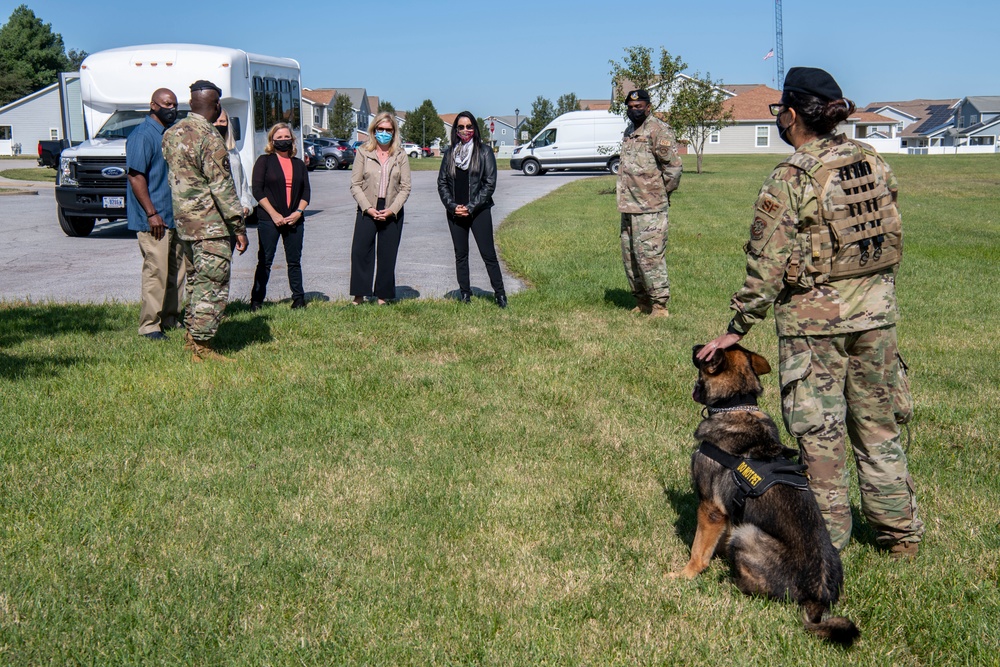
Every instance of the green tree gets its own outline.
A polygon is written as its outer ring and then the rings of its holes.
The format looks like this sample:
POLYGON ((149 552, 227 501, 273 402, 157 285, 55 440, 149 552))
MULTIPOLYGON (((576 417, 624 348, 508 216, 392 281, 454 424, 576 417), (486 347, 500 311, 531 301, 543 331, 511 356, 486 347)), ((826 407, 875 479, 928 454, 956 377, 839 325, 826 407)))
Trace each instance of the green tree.
POLYGON ((485 119, 481 117, 477 117, 477 122, 479 127, 481 139, 489 145, 492 145, 492 135, 489 129, 489 125, 485 119))
POLYGON ((445 133, 444 124, 431 100, 426 99, 415 109, 407 114, 407 119, 403 129, 403 139, 424 146, 430 145, 436 139, 445 139, 445 133))
POLYGON ((579 101, 575 93, 568 93, 559 97, 556 104, 556 116, 566 113, 580 110, 579 101))
POLYGON ((550 100, 539 95, 532 104, 531 113, 524 126, 524 130, 528 131, 528 136, 532 138, 548 124, 552 120, 557 116, 556 111, 550 100))
POLYGON ((380 100, 378 107, 377 112, 388 112, 395 115, 396 111, 392 103, 387 100, 380 100))
POLYGON ((356 126, 356 116, 351 104, 350 98, 345 94, 337 94, 333 101, 333 105, 328 114, 328 128, 331 135, 336 138, 351 140, 356 126))
POLYGON ((653 65, 653 48, 641 46, 633 46, 625 49, 625 56, 621 62, 609 61, 613 89, 612 112, 625 115, 625 97, 632 89, 646 89, 650 94, 653 110, 661 111, 670 106, 679 82, 679 75, 687 66, 679 56, 673 57, 661 46, 658 67, 653 65))
POLYGON ((721 88, 721 82, 713 82, 709 73, 703 77, 697 72, 693 77, 686 79, 678 86, 670 109, 666 116, 668 122, 674 130, 678 138, 685 139, 697 157, 697 173, 701 173, 705 143, 711 134, 733 123, 732 111, 724 105, 728 97, 721 88))
POLYGON ((61 35, 51 31, 51 24, 44 23, 23 3, 13 11, 7 23, 0 27, 0 107, 55 82, 60 72, 67 71, 70 67, 61 35))
POLYGON ((79 71, 83 61, 89 54, 83 50, 70 49, 67 53, 68 67, 68 71, 79 71))

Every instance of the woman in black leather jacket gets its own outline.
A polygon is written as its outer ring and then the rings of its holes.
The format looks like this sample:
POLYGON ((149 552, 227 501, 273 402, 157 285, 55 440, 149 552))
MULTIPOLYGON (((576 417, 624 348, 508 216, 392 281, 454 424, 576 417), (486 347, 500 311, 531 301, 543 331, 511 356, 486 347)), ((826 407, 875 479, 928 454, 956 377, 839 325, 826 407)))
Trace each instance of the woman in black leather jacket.
POLYGON ((451 148, 443 158, 438 177, 438 191, 446 210, 456 256, 456 268, 462 302, 470 303, 472 291, 470 285, 468 257, 470 229, 482 256, 493 288, 497 305, 502 309, 508 305, 494 242, 491 209, 494 204, 492 197, 497 184, 497 165, 492 149, 481 141, 479 124, 469 111, 462 111, 455 119, 451 133, 451 148))

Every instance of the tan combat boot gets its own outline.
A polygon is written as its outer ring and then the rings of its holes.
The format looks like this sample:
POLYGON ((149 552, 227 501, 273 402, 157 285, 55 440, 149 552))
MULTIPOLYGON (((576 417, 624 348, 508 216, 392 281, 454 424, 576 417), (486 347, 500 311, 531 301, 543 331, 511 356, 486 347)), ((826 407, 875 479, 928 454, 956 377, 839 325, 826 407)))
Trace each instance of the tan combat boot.
POLYGON ((661 304, 652 304, 650 314, 649 312, 651 318, 664 318, 669 317, 669 313, 667 307, 661 304))
POLYGON ((186 330, 184 338, 185 340, 184 345, 184 349, 193 353, 196 345, 189 331, 186 330))
POLYGON ((633 313, 650 314, 652 308, 652 304, 648 297, 636 297, 637 305, 630 311, 633 313))
POLYGON ((207 360, 232 363, 236 361, 218 353, 211 348, 209 341, 200 342, 191 338, 192 350, 192 361, 196 363, 201 363, 207 360))
POLYGON ((890 558, 898 560, 909 560, 913 559, 918 555, 919 549, 919 544, 910 542, 908 543, 898 542, 889 547, 889 552, 890 558))

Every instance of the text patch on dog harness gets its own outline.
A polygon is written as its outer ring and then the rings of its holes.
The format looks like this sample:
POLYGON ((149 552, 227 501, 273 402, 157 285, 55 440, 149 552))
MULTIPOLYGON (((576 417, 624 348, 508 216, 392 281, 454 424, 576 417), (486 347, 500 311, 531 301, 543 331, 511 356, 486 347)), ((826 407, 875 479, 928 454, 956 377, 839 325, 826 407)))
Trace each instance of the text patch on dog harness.
POLYGON ((698 451, 704 455, 731 470, 739 492, 737 499, 738 504, 743 505, 746 499, 759 497, 776 484, 784 484, 800 490, 809 490, 808 479, 805 474, 806 466, 786 459, 777 459, 769 461, 763 461, 738 457, 731 455, 708 442, 701 442, 698 451))

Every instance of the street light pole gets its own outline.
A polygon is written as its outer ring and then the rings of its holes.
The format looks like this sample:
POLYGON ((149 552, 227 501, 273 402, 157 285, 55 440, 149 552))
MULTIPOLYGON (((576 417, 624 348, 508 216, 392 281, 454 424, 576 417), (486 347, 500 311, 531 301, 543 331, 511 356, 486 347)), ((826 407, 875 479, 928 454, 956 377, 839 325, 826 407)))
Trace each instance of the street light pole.
POLYGON ((514 130, 515 134, 514 141, 514 146, 518 145, 518 138, 519 116, 519 108, 515 108, 515 125, 514 130))

